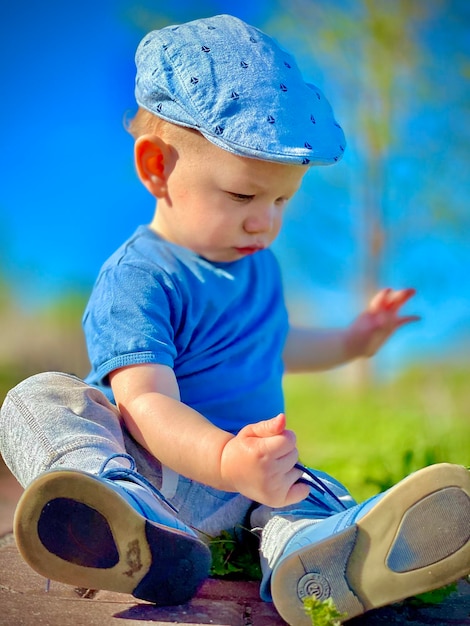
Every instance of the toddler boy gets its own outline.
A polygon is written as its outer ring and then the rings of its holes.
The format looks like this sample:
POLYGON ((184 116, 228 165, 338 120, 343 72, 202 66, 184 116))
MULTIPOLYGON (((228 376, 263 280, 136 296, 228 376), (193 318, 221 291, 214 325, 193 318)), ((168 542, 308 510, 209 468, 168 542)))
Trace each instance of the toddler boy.
POLYGON ((346 489, 332 477, 300 465, 294 432, 288 430, 283 412, 282 372, 329 368, 374 353, 398 327, 417 318, 399 315, 402 306, 413 294, 413 290, 383 290, 347 329, 326 331, 289 326, 278 266, 269 247, 280 230, 285 208, 311 166, 335 163, 346 147, 343 133, 320 89, 304 82, 293 58, 266 35, 231 16, 217 16, 155 31, 146 36, 137 50, 136 100, 140 108, 129 129, 135 138, 135 164, 141 182, 158 202, 151 224, 140 228, 102 267, 83 319, 92 369, 86 381, 61 373, 44 373, 24 381, 8 394, 1 413, 1 449, 6 461, 26 489, 14 517, 18 548, 27 562, 44 576, 84 587, 128 592, 139 598, 166 605, 188 602, 209 572, 210 555, 205 539, 242 524, 261 529, 262 597, 273 602, 288 624, 309 624, 301 602, 308 595, 332 599, 348 617, 455 580, 469 570, 470 479, 464 468, 443 463, 418 471, 387 492, 357 506, 346 489))

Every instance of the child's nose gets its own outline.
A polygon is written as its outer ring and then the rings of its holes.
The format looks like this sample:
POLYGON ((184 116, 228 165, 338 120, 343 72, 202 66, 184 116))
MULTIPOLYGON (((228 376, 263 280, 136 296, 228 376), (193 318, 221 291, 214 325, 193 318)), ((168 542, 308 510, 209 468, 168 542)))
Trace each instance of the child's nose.
POLYGON ((254 233, 269 232, 272 230, 276 217, 276 209, 272 204, 261 208, 247 217, 244 222, 244 230, 248 233, 254 233))

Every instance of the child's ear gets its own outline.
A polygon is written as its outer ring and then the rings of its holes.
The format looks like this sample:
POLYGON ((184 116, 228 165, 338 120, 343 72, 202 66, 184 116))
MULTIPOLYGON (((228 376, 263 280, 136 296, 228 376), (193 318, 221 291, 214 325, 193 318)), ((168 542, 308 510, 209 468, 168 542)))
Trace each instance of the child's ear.
POLYGON ((144 135, 137 138, 134 148, 135 163, 138 175, 142 183, 148 190, 151 194, 157 198, 163 197, 167 191, 167 178, 171 168, 169 162, 171 149, 169 145, 156 136, 152 135, 144 135))

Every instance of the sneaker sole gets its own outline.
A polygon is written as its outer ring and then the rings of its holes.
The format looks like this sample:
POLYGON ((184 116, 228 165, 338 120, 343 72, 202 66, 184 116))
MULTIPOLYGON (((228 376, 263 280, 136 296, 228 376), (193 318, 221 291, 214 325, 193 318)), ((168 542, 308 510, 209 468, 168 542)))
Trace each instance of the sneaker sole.
POLYGON ((346 620, 372 609, 387 605, 417 594, 436 589, 453 582, 470 572, 470 472, 462 467, 450 464, 438 464, 423 469, 403 480, 358 521, 346 529, 316 544, 302 548, 283 559, 273 571, 271 586, 272 597, 277 610, 288 624, 298 626, 311 626, 311 619, 305 612, 303 598, 312 595, 322 600, 331 597, 340 613, 347 613, 346 620))
POLYGON ((19 500, 14 519, 14 530, 16 542, 21 556, 36 572, 50 579, 81 587, 128 593, 159 605, 173 605, 186 603, 194 596, 203 580, 207 578, 210 566, 210 551, 202 541, 182 531, 150 521, 141 515, 119 495, 93 476, 69 470, 61 470, 44 474, 31 484, 19 500))

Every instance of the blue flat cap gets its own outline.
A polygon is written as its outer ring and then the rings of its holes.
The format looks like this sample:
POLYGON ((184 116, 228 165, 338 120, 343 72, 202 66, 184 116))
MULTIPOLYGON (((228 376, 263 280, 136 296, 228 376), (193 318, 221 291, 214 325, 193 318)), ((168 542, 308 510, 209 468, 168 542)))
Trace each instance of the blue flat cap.
POLYGON ((139 44, 136 54, 137 71, 135 92, 136 100, 139 106, 172 123, 197 130, 215 145, 236 155, 289 164, 326 165, 338 161, 344 152, 345 142, 343 131, 335 119, 328 101, 317 87, 304 81, 295 60, 272 39, 261 31, 232 16, 220 15, 150 32, 139 44))

